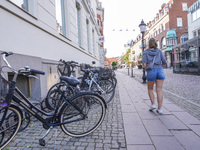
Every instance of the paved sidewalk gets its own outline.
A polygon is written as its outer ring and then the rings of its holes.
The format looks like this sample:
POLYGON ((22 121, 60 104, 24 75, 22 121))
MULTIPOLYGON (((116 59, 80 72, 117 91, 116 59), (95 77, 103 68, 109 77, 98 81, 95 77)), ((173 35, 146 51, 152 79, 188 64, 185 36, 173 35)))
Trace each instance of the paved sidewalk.
POLYGON ((200 150, 200 121, 189 114, 183 110, 173 103, 164 98, 163 109, 163 115, 158 115, 155 111, 151 112, 148 110, 150 105, 150 101, 147 92, 147 87, 134 78, 124 74, 120 70, 116 71, 118 82, 119 91, 120 99, 122 110, 124 125, 127 148, 127 150, 200 150))

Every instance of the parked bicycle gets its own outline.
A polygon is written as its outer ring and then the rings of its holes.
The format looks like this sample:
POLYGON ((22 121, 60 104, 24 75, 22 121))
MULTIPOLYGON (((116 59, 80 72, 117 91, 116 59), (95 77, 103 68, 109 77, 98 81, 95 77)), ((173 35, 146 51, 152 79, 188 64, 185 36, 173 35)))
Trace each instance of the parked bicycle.
POLYGON ((39 144, 43 146, 45 145, 45 138, 53 127, 60 126, 63 132, 70 136, 75 137, 80 137, 85 136, 91 133, 97 129, 102 123, 104 119, 106 112, 106 104, 102 97, 94 93, 88 92, 82 92, 72 97, 68 98, 63 91, 61 98, 63 99, 61 105, 56 105, 58 106, 53 113, 48 113, 41 110, 32 104, 28 99, 16 86, 17 79, 18 75, 24 75, 28 77, 37 75, 44 75, 44 72, 26 67, 17 70, 13 69, 5 58, 13 54, 9 52, 3 52, 1 54, 6 66, 1 67, 0 72, 1 74, 5 67, 9 69, 14 73, 13 79, 9 82, 1 75, 1 80, 0 110, 0 149, 3 149, 16 135, 19 130, 21 125, 23 122, 22 118, 24 117, 22 112, 21 107, 27 111, 30 114, 36 118, 42 123, 44 128, 48 130, 43 137, 39 139, 39 144), (16 96, 15 92, 16 93, 20 96, 16 96), (14 104, 17 103, 20 107, 14 104))
POLYGON ((81 66, 83 65, 78 65, 78 63, 74 61, 68 61, 60 60, 59 62, 58 69, 58 73, 60 76, 60 82, 52 86, 49 90, 46 97, 43 102, 43 109, 46 107, 44 106, 48 107, 46 111, 53 110, 58 106, 56 105, 60 105, 63 103, 59 100, 63 100, 60 98, 63 92, 64 94, 65 92, 65 96, 69 97, 73 96, 73 95, 83 91, 88 91, 96 93, 103 97, 106 103, 110 102, 113 98, 115 93, 116 82, 116 78, 115 78, 110 75, 109 77, 109 72, 110 71, 106 70, 107 74, 106 74, 104 69, 102 73, 102 69, 97 68, 97 69, 88 68, 86 69, 81 66), (80 70, 85 74, 81 77, 77 78, 74 76, 75 70, 76 67, 80 67, 80 70))

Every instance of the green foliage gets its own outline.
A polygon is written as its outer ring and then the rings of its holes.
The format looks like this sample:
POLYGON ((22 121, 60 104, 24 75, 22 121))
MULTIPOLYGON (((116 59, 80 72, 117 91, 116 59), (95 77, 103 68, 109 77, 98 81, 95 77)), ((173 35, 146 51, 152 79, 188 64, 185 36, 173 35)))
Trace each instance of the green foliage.
POLYGON ((112 62, 112 66, 116 66, 118 64, 116 62, 112 62))
POLYGON ((129 54, 131 51, 131 49, 128 49, 126 53, 124 55, 124 61, 126 64, 130 64, 129 59, 129 54))

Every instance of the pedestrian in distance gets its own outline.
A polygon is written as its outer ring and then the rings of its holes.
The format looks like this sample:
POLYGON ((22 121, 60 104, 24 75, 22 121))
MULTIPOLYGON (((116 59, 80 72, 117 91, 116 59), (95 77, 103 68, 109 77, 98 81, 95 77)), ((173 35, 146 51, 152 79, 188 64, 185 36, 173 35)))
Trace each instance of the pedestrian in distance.
POLYGON ((152 69, 148 70, 147 71, 147 80, 148 94, 151 101, 151 105, 149 110, 152 111, 155 109, 156 109, 154 91, 153 92, 154 87, 154 83, 156 85, 157 103, 158 103, 157 112, 158 114, 162 114, 163 112, 161 108, 162 107, 163 99, 163 95, 162 90, 165 77, 163 66, 166 65, 166 60, 161 50, 157 48, 157 43, 155 39, 153 38, 152 37, 149 41, 149 49, 145 50, 143 53, 143 59, 142 61, 144 69, 147 65, 148 64, 153 63, 153 65, 152 69))

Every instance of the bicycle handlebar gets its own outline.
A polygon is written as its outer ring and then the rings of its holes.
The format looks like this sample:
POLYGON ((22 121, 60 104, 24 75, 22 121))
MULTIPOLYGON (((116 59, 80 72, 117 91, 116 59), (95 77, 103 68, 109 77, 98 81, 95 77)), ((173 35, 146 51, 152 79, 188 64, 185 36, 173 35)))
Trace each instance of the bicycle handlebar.
POLYGON ((4 61, 9 68, 13 68, 11 66, 8 62, 5 57, 9 57, 7 56, 14 54, 11 52, 2 52, 1 54, 4 61))
MULTIPOLYGON (((13 52, 2 52, 1 54, 4 61, 9 68, 13 70, 12 71, 16 72, 17 73, 15 69, 13 69, 6 59, 5 57, 9 57, 8 56, 13 54, 13 52)), ((45 72, 33 69, 30 69, 29 67, 25 67, 22 69, 20 70, 25 70, 30 72, 31 73, 39 74, 44 75, 45 73, 45 72)))
POLYGON ((13 54, 13 52, 3 52, 0 54, 5 54, 6 57, 8 57, 8 56, 13 54))
POLYGON ((38 74, 45 75, 45 72, 33 69, 30 69, 30 72, 33 73, 38 74))

